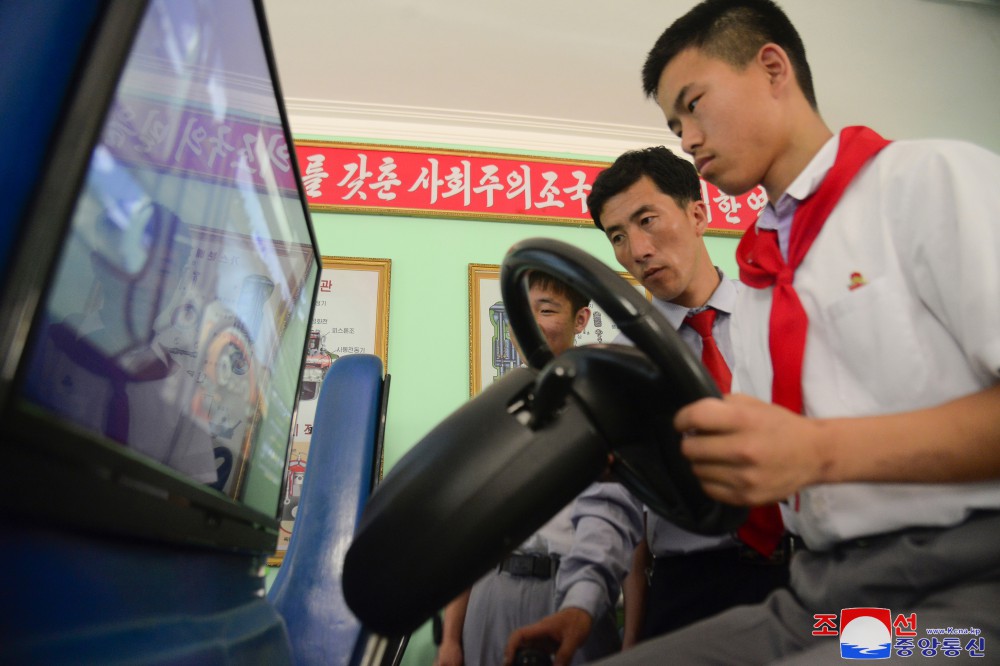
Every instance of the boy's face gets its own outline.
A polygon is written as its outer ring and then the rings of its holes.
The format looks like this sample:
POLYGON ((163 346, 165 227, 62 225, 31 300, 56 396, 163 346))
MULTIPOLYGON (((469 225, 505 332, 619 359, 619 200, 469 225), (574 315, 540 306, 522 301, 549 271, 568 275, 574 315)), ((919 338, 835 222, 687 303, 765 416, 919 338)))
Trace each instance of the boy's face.
POLYGON ((575 334, 583 331, 589 318, 589 310, 583 307, 575 313, 569 300, 566 296, 551 289, 534 285, 529 290, 529 302, 536 321, 553 354, 558 355, 573 346, 575 334))
POLYGON ((640 180, 624 191, 608 199, 601 212, 601 218, 618 262, 647 289, 658 298, 688 307, 702 306, 701 293, 695 293, 695 279, 704 256, 702 236, 708 222, 703 201, 693 201, 681 208, 672 197, 663 193, 649 177, 643 176, 640 180))
POLYGON ((786 120, 772 93, 771 78, 766 68, 756 58, 741 70, 718 58, 707 55, 693 46, 681 52, 667 64, 660 77, 657 101, 666 118, 668 127, 681 138, 683 150, 694 158, 695 165, 702 177, 729 194, 738 195, 766 181, 767 173, 782 139, 778 133, 786 120))

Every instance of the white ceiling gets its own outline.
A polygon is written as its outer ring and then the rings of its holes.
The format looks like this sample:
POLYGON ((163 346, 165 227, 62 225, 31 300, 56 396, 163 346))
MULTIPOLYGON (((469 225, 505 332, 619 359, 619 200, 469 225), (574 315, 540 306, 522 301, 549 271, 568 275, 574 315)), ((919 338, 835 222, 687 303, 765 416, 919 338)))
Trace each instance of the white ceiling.
MULTIPOLYGON (((663 28, 692 5, 692 0, 508 0, 265 0, 274 50, 295 133, 340 135, 365 132, 364 123, 405 122, 414 142, 440 138, 437 133, 420 131, 420 126, 470 126, 519 129, 521 144, 534 133, 611 137, 641 143, 670 140, 656 106, 642 95, 639 74, 645 55, 663 28)), ((1000 150, 1000 0, 782 0, 782 4, 803 35, 814 72, 821 111, 832 128, 864 122, 892 137, 949 136, 970 140, 1000 150)))

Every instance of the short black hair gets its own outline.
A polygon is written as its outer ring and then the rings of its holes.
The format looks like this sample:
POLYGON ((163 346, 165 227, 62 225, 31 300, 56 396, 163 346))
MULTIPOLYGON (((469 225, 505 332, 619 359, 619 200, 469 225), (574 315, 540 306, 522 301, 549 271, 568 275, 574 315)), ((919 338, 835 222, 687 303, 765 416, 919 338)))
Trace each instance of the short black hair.
POLYGON ((765 44, 774 43, 781 47, 789 57, 798 83, 805 97, 814 110, 818 109, 811 73, 801 37, 784 12, 772 0, 705 0, 676 21, 664 31, 648 54, 642 72, 644 93, 649 97, 656 97, 662 71, 679 53, 690 47, 695 47, 738 68, 744 68, 765 44))
POLYGON ((588 208, 595 225, 603 231, 604 227, 601 220, 603 208, 609 199, 626 190, 640 180, 642 176, 648 176, 663 193, 673 198, 679 207, 684 208, 692 201, 702 200, 701 183, 694 165, 663 146, 656 146, 626 152, 619 156, 611 166, 600 172, 593 183, 587 201, 588 208))
POLYGON ((590 299, 571 287, 561 280, 547 273, 537 270, 531 270, 528 276, 528 285, 529 289, 535 287, 543 290, 547 290, 566 297, 572 308, 572 315, 575 316, 581 309, 589 306, 590 299))

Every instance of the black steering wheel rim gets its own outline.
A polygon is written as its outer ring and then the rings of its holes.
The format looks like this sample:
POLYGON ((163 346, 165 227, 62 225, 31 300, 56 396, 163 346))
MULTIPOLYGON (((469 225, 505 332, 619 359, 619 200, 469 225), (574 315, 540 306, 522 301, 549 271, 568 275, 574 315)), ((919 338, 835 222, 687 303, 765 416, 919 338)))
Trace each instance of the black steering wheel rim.
MULTIPOLYGON (((644 379, 621 370, 603 377, 604 389, 592 384, 577 396, 591 408, 591 418, 600 422, 614 457, 609 472, 652 510, 683 528, 702 534, 718 534, 736 529, 746 518, 746 509, 721 503, 706 495, 688 460, 680 451, 681 435, 673 427, 673 416, 680 407, 705 397, 722 397, 714 380, 662 313, 610 268, 582 250, 553 239, 529 239, 513 245, 501 266, 501 290, 512 330, 530 367, 561 365, 562 358, 552 361, 553 356, 535 323, 523 277, 533 269, 547 273, 593 299, 635 345, 632 364, 643 358, 651 364, 652 375, 644 379), (609 414, 625 414, 642 403, 630 421, 608 421, 609 414), (636 402, 621 402, 627 394, 636 402), (634 383, 649 381, 647 388, 634 383)), ((575 357, 618 356, 624 360, 625 351, 613 345, 594 345, 573 350, 575 357)))
POLYGON ((745 509, 719 503, 706 495, 679 448, 680 436, 671 425, 677 408, 697 398, 719 394, 714 382, 660 312, 607 266, 577 248, 549 239, 530 239, 512 247, 501 267, 501 290, 511 324, 530 367, 514 368, 439 424, 395 464, 371 496, 344 561, 344 596, 353 611, 369 628, 389 636, 408 633, 459 594, 602 475, 613 453, 612 474, 648 507, 683 528, 708 535, 734 531, 745 519, 745 509), (636 344, 637 349, 614 345, 591 345, 566 351, 554 360, 534 320, 522 279, 531 269, 546 272, 594 299, 636 344))
POLYGON ((532 238, 515 243, 504 258, 500 271, 500 288, 512 331, 517 339, 527 365, 540 370, 554 357, 535 322, 522 278, 535 269, 559 279, 580 293, 593 299, 618 326, 621 331, 670 379, 671 384, 692 400, 704 397, 722 397, 719 389, 705 368, 679 336, 664 315, 609 267, 598 259, 574 246, 554 239, 532 238))

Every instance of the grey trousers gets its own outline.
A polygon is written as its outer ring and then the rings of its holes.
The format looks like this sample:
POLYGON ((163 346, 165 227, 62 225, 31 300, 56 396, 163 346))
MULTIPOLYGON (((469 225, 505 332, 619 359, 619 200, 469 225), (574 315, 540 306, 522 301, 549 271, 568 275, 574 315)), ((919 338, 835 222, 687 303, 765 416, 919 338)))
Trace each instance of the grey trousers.
MULTIPOLYGON (((737 607, 673 633, 645 642, 626 652, 597 663, 607 666, 678 664, 684 666, 699 664, 780 664, 784 665, 851 664, 842 657, 838 636, 817 636, 817 614, 833 615, 839 620, 841 609, 866 607, 889 608, 893 619, 916 613, 916 635, 911 639, 931 646, 947 637, 959 642, 962 648, 959 657, 946 657, 939 645, 935 658, 942 662, 1000 663, 1000 512, 980 512, 959 526, 943 529, 916 529, 849 542, 824 552, 800 551, 792 558, 790 588, 774 592, 760 605, 737 607), (984 655, 979 659, 964 648, 977 636, 961 633, 974 629, 981 631, 984 655)), ((928 657, 917 646, 911 659, 922 664, 928 657)), ((892 660, 900 657, 893 648, 892 660)))
MULTIPOLYGON (((519 577, 495 570, 482 578, 473 586, 463 628, 463 650, 465 666, 500 666, 503 662, 503 655, 509 636, 514 630, 535 622, 555 612, 555 577, 545 580, 529 577, 519 577)), ((608 614, 595 619, 589 639, 577 652, 573 661, 574 665, 587 663, 601 657, 616 653, 620 648, 620 640, 613 618, 608 614)))

